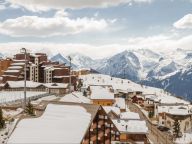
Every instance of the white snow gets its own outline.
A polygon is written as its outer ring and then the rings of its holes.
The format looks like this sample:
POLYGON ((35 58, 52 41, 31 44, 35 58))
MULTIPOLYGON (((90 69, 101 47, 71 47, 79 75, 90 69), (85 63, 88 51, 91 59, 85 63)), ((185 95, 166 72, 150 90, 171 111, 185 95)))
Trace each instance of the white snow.
POLYGON ((22 66, 26 64, 24 63, 21 62, 17 63, 12 63, 11 66, 22 66))
POLYGON ((95 84, 96 85, 112 85, 112 86, 115 91, 120 89, 121 90, 127 91, 131 90, 135 92, 137 91, 141 91, 143 94, 144 95, 151 94, 149 95, 154 95, 158 96, 153 100, 162 103, 169 104, 178 103, 189 104, 189 102, 182 99, 177 98, 173 96, 169 93, 165 92, 161 89, 152 87, 144 86, 135 83, 129 80, 117 78, 114 78, 113 76, 112 81, 110 76, 101 74, 91 74, 87 75, 81 76, 84 82, 83 81, 84 86, 87 86, 95 84))
POLYGON ((66 102, 70 102, 83 103, 91 103, 91 100, 88 98, 84 96, 83 96, 82 92, 75 92, 65 95, 63 98, 62 97, 60 101, 66 102))
POLYGON ((38 100, 33 101, 30 103, 37 105, 41 103, 43 101, 52 101, 57 99, 58 97, 54 95, 50 95, 50 96, 43 97, 38 99, 38 100))
POLYGON ((184 133, 182 137, 181 138, 177 138, 175 141, 176 144, 191 144, 192 142, 192 133, 184 133))
POLYGON ((11 66, 7 69, 13 70, 14 69, 22 69, 24 67, 20 66, 11 66))
POLYGON ((17 73, 21 71, 19 70, 7 70, 4 72, 9 73, 17 73))
MULTIPOLYGON (((9 81, 7 82, 11 89, 12 88, 23 88, 24 86, 24 81, 9 81)), ((43 84, 36 82, 30 81, 26 81, 26 87, 31 88, 35 88, 40 86, 43 84)))
POLYGON ((111 91, 107 88, 105 88, 101 86, 90 86, 91 92, 91 97, 89 98, 94 99, 109 99, 114 100, 114 93, 110 92, 111 91))
POLYGON ((6 118, 11 118, 16 116, 23 112, 23 109, 21 108, 19 108, 15 110, 7 110, 3 109, 3 117, 6 118))
POLYGON ((30 142, 31 143, 69 143, 81 143, 83 137, 86 132, 90 122, 91 118, 91 114, 88 113, 85 108, 79 106, 59 105, 49 104, 46 109, 44 113, 41 117, 33 119, 24 119, 20 121, 15 130, 8 141, 8 143, 21 143, 25 144, 30 142))
POLYGON ((134 112, 122 112, 120 115, 120 119, 127 120, 139 120, 140 118, 139 114, 134 112))
POLYGON ((67 88, 68 86, 68 84, 62 83, 47 83, 42 85, 46 86, 48 88, 67 88))
POLYGON ((121 112, 120 109, 120 108, 112 106, 103 106, 104 109, 106 113, 108 113, 112 111, 113 112, 117 115, 119 116, 121 112))
POLYGON ((178 106, 158 106, 158 113, 164 113, 162 112, 168 113, 172 115, 184 115, 182 116, 187 115, 188 115, 192 114, 191 111, 191 107, 190 106, 180 105, 178 106))
POLYGON ((121 133, 125 133, 138 134, 147 134, 148 132, 148 126, 147 128, 146 123, 145 121, 137 120, 127 120, 129 121, 121 120, 113 120, 114 123, 117 127, 121 133))
MULTIPOLYGON (((24 98, 24 92, 22 91, 1 91, 0 94, 0 104, 5 104, 11 102, 16 102, 16 100, 23 100, 24 98)), ((41 95, 46 94, 46 92, 41 92, 27 91, 27 98, 33 97, 37 97, 41 95)))
POLYGON ((123 98, 115 98, 115 101, 114 106, 119 107, 121 109, 126 109, 125 99, 123 98))

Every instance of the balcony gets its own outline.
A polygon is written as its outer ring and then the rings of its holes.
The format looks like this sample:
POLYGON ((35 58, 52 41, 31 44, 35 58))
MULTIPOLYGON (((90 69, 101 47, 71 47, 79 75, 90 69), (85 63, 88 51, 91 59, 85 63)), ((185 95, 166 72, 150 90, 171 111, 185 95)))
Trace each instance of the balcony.
POLYGON ((95 134, 94 136, 91 136, 91 140, 92 142, 96 141, 97 138, 95 134))
POLYGON ((91 129, 95 129, 97 126, 97 124, 96 123, 92 123, 91 128, 91 129))
POLYGON ((98 124, 100 127, 103 126, 104 122, 103 120, 99 120, 98 124))

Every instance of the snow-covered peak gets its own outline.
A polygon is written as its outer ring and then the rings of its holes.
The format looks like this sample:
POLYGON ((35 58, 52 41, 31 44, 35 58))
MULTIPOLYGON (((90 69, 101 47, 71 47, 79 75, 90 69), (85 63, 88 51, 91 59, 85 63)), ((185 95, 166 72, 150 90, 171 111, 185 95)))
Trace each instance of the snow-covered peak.
POLYGON ((94 66, 95 62, 95 61, 89 57, 84 55, 80 53, 73 53, 69 55, 72 59, 72 62, 79 68, 86 68, 84 67, 88 68, 91 68, 93 64, 94 66))
MULTIPOLYGON (((68 67, 70 64, 69 60, 62 55, 62 54, 59 53, 55 55, 49 60, 54 61, 58 61, 59 63, 63 63, 67 65, 68 67)), ((72 67, 75 68, 76 68, 76 65, 72 63, 72 67)))

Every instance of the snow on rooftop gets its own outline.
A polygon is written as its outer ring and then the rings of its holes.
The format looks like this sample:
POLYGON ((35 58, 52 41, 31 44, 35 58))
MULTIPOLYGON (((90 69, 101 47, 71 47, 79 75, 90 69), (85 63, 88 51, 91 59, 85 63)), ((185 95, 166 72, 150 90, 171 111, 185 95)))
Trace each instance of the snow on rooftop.
POLYGON ((46 86, 48 88, 67 88, 68 86, 68 84, 64 83, 46 83, 42 85, 46 86))
MULTIPOLYGON (((1 91, 0 94, 0 104, 5 104, 6 102, 10 102, 22 99, 24 98, 24 92, 22 91, 1 91)), ((39 95, 46 94, 46 92, 39 92, 31 91, 27 91, 27 98, 37 96, 39 95)))
POLYGON ((114 106, 119 107, 121 109, 126 109, 125 99, 123 98, 115 98, 115 101, 114 106))
POLYGON ((24 67, 20 66, 11 66, 7 69, 11 70, 16 69, 22 69, 24 67))
POLYGON ((121 120, 113 120, 114 123, 117 127, 121 133, 125 133, 136 134, 147 134, 148 132, 148 128, 145 121, 137 120, 127 120, 129 121, 121 120))
POLYGON ((115 90, 132 91, 136 92, 137 91, 141 91, 144 95, 148 94, 155 95, 159 98, 154 99, 156 100, 155 101, 167 104, 178 103, 189 104, 189 102, 182 99, 180 99, 171 95, 170 93, 166 92, 161 89, 152 87, 145 86, 143 85, 137 84, 131 81, 126 79, 122 79, 108 76, 109 75, 97 74, 87 74, 89 75, 84 75, 80 76, 81 80, 82 78, 83 80, 84 85, 88 86, 93 83, 99 85, 112 85, 113 89, 115 90))
POLYGON ((39 102, 46 101, 52 101, 57 99, 58 97, 54 95, 50 95, 50 96, 43 97, 31 102, 31 103, 37 105, 41 103, 39 102))
POLYGON ((21 71, 19 70, 7 70, 4 72, 9 73, 17 73, 21 71))
POLYGON ((86 132, 90 122, 91 118, 91 114, 86 111, 86 109, 80 106, 64 105, 59 105, 49 104, 46 109, 44 113, 41 117, 33 119, 24 119, 20 121, 15 130, 8 141, 8 143, 40 143, 72 143, 81 143, 82 140, 86 132))
POLYGON ((139 114, 134 112, 122 112, 120 115, 120 119, 127 120, 139 120, 140 118, 139 114))
POLYGON ((112 111, 113 112, 117 115, 120 115, 121 111, 120 112, 120 108, 113 106, 103 106, 104 109, 106 113, 108 113, 112 111))
MULTIPOLYGON (((10 87, 13 88, 23 88, 24 86, 24 81, 9 81, 7 82, 10 87)), ((35 88, 40 86, 43 84, 36 82, 30 81, 26 81, 26 87, 33 88, 35 88)))
POLYGON ((114 93, 110 92, 111 91, 107 88, 105 88, 101 86, 90 86, 91 92, 91 99, 107 99, 114 100, 114 93))
POLYGON ((18 63, 12 63, 11 66, 22 66, 26 64, 24 62, 20 62, 18 63))
POLYGON ((178 109, 169 109, 167 113, 168 113, 172 115, 184 115, 182 116, 187 115, 192 115, 191 111, 190 113, 188 109, 182 109, 176 108, 178 109))
POLYGON ((88 97, 83 96, 83 93, 81 92, 75 92, 65 95, 63 98, 62 97, 60 101, 66 102, 70 102, 83 103, 91 103, 90 99, 86 98, 88 97))
POLYGON ((192 115, 192 105, 177 105, 173 106, 175 105, 170 106, 166 106, 167 105, 163 106, 158 106, 158 113, 165 113, 173 115, 179 115, 181 116, 192 115))

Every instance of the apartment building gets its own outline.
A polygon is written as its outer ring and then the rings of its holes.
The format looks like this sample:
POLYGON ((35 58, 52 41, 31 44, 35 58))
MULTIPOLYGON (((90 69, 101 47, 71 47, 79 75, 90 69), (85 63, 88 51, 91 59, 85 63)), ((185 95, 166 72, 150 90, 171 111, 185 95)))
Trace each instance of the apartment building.
MULTIPOLYGON (((65 66, 65 64, 59 64, 59 62, 55 62, 49 61, 46 54, 42 53, 37 53, 31 54, 33 53, 27 53, 26 56, 26 65, 27 80, 44 83, 69 83, 71 77, 72 86, 73 85, 75 85, 77 76, 73 75, 70 76, 70 68, 69 66, 65 66)), ((7 59, 6 63, 3 61, 5 64, 2 64, 3 74, 3 80, 4 84, 6 81, 12 81, 23 80, 24 78, 25 55, 26 54, 21 53, 19 53, 15 55, 12 61, 8 64, 7 59)))
POLYGON ((73 85, 75 90, 76 88, 76 84, 77 76, 73 75, 70 75, 70 67, 68 66, 63 65, 65 64, 62 64, 58 65, 49 65, 45 66, 44 71, 44 82, 47 83, 70 83, 70 77, 71 79, 72 87, 73 85))

